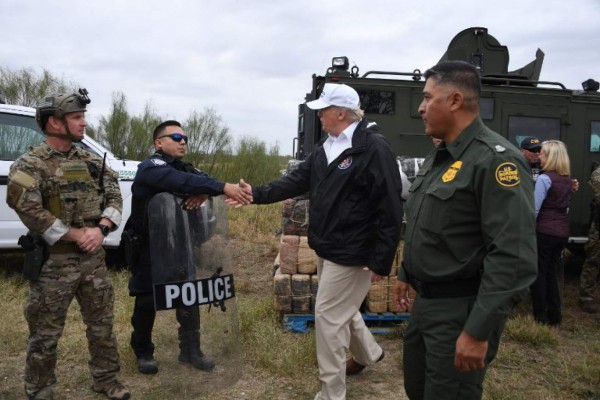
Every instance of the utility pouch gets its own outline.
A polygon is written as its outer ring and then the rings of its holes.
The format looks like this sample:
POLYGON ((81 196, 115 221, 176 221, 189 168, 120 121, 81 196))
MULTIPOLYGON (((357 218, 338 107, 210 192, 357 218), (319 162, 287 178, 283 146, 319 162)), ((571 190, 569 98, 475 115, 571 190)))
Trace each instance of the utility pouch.
POLYGON ((48 249, 47 244, 40 235, 34 235, 29 234, 19 237, 18 244, 24 249, 25 255, 22 273, 24 278, 32 282, 38 281, 41 269, 44 263, 48 258, 48 249))
POLYGON ((125 229, 122 234, 121 239, 121 245, 122 243, 126 263, 130 269, 137 263, 140 255, 140 237, 134 233, 132 229, 125 229))

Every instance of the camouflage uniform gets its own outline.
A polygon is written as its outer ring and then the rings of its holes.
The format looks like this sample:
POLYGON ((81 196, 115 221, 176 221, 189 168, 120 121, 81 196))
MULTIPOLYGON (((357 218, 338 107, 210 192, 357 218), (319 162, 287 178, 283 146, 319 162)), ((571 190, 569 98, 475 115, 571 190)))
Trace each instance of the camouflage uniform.
POLYGON ((594 194, 594 202, 593 217, 589 235, 589 240, 585 247, 586 255, 586 259, 583 265, 580 278, 579 293, 579 302, 582 309, 589 312, 598 312, 598 307, 594 303, 594 291, 598 288, 600 275, 600 241, 599 237, 600 219, 600 167, 593 171, 589 182, 592 187, 594 194))
POLYGON ((117 174, 106 167, 104 174, 104 192, 99 185, 99 177, 102 166, 102 158, 74 146, 67 154, 55 150, 45 142, 22 156, 12 165, 8 179, 7 202, 17 213, 32 234, 40 234, 49 245, 49 257, 42 267, 39 280, 30 284, 29 298, 24 309, 30 332, 28 343, 25 376, 25 390, 29 398, 40 399, 51 399, 56 381, 55 368, 57 358, 56 347, 63 330, 68 308, 73 298, 79 302, 83 319, 87 327, 86 333, 91 360, 89 364, 95 387, 100 387, 113 381, 120 368, 116 339, 113 333, 113 313, 114 291, 106 269, 104 248, 100 247, 93 255, 79 251, 76 243, 60 240, 70 228, 95 227, 101 218, 108 218, 115 226, 121 223, 122 201, 117 174))

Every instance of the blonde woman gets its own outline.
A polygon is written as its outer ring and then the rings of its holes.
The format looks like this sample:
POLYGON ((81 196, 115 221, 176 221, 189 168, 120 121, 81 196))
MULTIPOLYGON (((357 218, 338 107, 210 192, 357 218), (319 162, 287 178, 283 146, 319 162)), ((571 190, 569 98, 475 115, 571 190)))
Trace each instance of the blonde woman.
POLYGON ((539 158, 542 170, 535 184, 535 207, 537 218, 536 226, 538 257, 538 276, 531 288, 533 311, 535 320, 540 323, 552 325, 559 325, 562 320, 561 304, 558 275, 558 265, 562 251, 567 242, 570 232, 569 228, 568 211, 573 189, 570 174, 570 162, 565 144, 557 139, 543 142, 539 158))

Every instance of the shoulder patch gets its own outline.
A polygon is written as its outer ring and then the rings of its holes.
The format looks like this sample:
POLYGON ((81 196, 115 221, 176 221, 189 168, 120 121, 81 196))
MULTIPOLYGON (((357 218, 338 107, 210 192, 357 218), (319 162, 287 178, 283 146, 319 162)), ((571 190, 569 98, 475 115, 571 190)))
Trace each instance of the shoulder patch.
POLYGON ((164 160, 157 158, 151 158, 150 160, 154 165, 158 166, 162 166, 167 164, 164 160))
POLYGON ((504 146, 500 145, 496 145, 495 148, 495 149, 498 153, 502 153, 506 151, 506 148, 504 146))
POLYGON ((516 186, 520 184, 520 177, 517 165, 511 162, 504 162, 497 167, 495 171, 495 178, 498 183, 502 186, 507 187, 511 187, 516 186))
POLYGON ((20 170, 19 170, 10 176, 11 181, 25 188, 29 188, 34 186, 35 184, 35 178, 28 174, 20 170))

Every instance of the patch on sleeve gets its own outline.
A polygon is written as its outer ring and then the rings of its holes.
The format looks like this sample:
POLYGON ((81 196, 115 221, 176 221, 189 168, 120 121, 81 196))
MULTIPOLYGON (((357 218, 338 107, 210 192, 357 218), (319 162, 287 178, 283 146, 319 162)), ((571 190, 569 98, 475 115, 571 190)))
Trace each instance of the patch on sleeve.
POLYGON ((157 158, 151 158, 150 160, 153 164, 157 166, 161 166, 166 165, 166 162, 164 160, 157 158))
POLYGON ((517 186, 520 182, 520 177, 517 166, 511 162, 504 162, 497 167, 495 172, 495 176, 496 180, 501 186, 510 187, 517 186))
POLYGON ((445 183, 447 183, 455 179, 456 175, 461 168, 462 166, 462 161, 456 161, 449 167, 443 175, 441 180, 445 183))
POLYGON ((25 188, 30 188, 34 186, 35 184, 35 178, 28 174, 22 171, 18 170, 11 176, 10 177, 11 182, 16 183, 21 186, 25 188))

